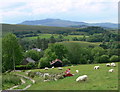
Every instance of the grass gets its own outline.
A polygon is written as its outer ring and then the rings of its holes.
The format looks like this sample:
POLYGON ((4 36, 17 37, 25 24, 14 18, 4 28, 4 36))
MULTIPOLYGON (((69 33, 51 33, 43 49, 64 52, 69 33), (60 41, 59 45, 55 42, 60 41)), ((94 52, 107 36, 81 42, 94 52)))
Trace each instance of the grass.
POLYGON ((32 85, 28 90, 117 90, 118 88, 118 64, 117 62, 117 67, 106 67, 106 65, 104 64, 99 64, 83 65, 78 65, 73 67, 67 66, 69 67, 64 67, 64 69, 62 70, 58 70, 57 68, 53 69, 46 70, 40 69, 31 70, 35 72, 36 71, 46 72, 50 73, 48 72, 57 73, 64 72, 67 68, 71 68, 71 73, 75 74, 75 70, 79 70, 79 73, 72 77, 67 77, 63 79, 56 81, 45 82, 39 81, 39 77, 36 77, 35 81, 36 80, 40 82, 36 82, 38 83, 32 85), (75 81, 78 76, 83 75, 85 74, 88 75, 88 80, 85 82, 78 83, 75 81), (99 65, 100 67, 100 69, 99 70, 95 70, 92 68, 96 65, 99 65), (110 69, 113 68, 114 68, 115 72, 111 73, 108 72, 109 68, 110 69))
POLYGON ((59 43, 64 45, 64 46, 68 47, 74 44, 75 45, 81 47, 85 47, 94 46, 98 46, 102 43, 100 42, 92 42, 80 41, 66 41, 62 42, 59 42, 59 43))
MULTIPOLYGON (((30 37, 25 37, 25 38, 33 40, 33 39, 37 39, 39 37, 42 39, 42 38, 46 38, 47 39, 51 37, 52 35, 56 38, 58 38, 59 35, 57 34, 39 34, 39 36, 30 37)), ((67 39, 72 40, 72 38, 77 37, 78 38, 82 38, 84 36, 82 35, 69 35, 67 36, 63 36, 64 39, 67 39)), ((86 37, 88 37, 87 35, 86 37)))
POLYGON ((18 85, 21 83, 20 77, 14 75, 10 73, 6 73, 8 74, 3 74, 2 77, 2 89, 7 89, 13 86, 18 85))

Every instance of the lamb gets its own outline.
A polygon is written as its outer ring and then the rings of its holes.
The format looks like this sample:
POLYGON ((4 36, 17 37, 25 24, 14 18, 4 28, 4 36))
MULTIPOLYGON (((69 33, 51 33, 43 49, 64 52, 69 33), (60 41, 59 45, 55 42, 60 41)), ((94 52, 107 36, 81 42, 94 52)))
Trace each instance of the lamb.
POLYGON ((80 70, 76 70, 76 73, 80 72, 78 71, 80 70))
POLYGON ((82 75, 84 76, 79 76, 76 80, 76 82, 85 81, 89 78, 88 77, 87 75, 82 75))
POLYGON ((111 63, 111 66, 115 67, 117 65, 115 63, 111 63))
POLYGON ((106 66, 109 67, 112 65, 109 63, 107 63, 106 66))
POLYGON ((111 69, 107 72, 114 72, 114 69, 111 69))
POLYGON ((99 69, 101 67, 99 66, 94 66, 94 69, 99 69))
POLYGON ((48 70, 50 68, 46 67, 45 66, 45 70, 48 70))
POLYGON ((63 68, 62 67, 58 67, 58 70, 62 70, 63 68))

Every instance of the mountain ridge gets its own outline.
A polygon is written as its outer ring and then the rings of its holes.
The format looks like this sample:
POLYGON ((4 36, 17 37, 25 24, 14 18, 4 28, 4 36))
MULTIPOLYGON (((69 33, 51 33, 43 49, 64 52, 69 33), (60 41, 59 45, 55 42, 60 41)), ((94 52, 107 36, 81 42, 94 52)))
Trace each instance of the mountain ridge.
POLYGON ((81 25, 88 26, 98 26, 108 28, 115 28, 115 29, 119 26, 117 24, 113 23, 106 22, 102 23, 88 23, 84 22, 72 21, 68 20, 56 19, 46 18, 48 19, 36 20, 30 20, 24 21, 18 24, 29 25, 37 25, 48 26, 63 27, 79 26, 83 26, 81 25))

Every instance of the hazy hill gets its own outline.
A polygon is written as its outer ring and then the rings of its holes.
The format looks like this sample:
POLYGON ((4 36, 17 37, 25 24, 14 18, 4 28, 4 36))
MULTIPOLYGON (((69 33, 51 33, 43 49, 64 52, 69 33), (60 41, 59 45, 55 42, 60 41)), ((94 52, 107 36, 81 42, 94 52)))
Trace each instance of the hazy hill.
POLYGON ((27 25, 38 25, 49 26, 62 27, 74 27, 72 26, 77 27, 83 27, 83 25, 86 26, 99 26, 107 28, 117 28, 117 24, 111 23, 91 23, 79 22, 66 20, 56 19, 42 19, 44 20, 39 20, 25 21, 21 23, 18 24, 27 25))

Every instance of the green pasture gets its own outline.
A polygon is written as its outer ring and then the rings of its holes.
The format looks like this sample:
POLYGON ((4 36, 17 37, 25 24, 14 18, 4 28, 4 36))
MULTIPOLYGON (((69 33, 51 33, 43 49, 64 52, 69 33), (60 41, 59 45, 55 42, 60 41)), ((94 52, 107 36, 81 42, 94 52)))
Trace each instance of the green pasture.
POLYGON ((72 66, 63 67, 63 70, 58 70, 57 68, 53 69, 46 70, 42 69, 39 69, 31 70, 35 72, 36 71, 50 73, 59 73, 64 72, 67 68, 71 68, 71 73, 76 74, 73 77, 67 77, 63 79, 61 79, 57 81, 51 81, 47 82, 39 81, 39 78, 41 81, 41 78, 40 77, 36 77, 33 79, 37 80, 35 85, 34 83, 28 90, 117 90, 118 88, 118 63, 116 63, 117 65, 117 67, 106 67, 106 65, 104 64, 96 64, 82 65, 78 65, 71 67, 72 66), (77 82, 75 81, 77 77, 81 76, 82 75, 86 75, 88 76, 88 80, 84 82, 77 82), (96 65, 99 65, 100 67, 100 69, 99 70, 95 70, 92 68, 96 65), (114 68, 114 72, 110 73, 107 71, 110 69, 114 68), (75 71, 75 70, 79 70, 79 72, 77 75, 75 71))

